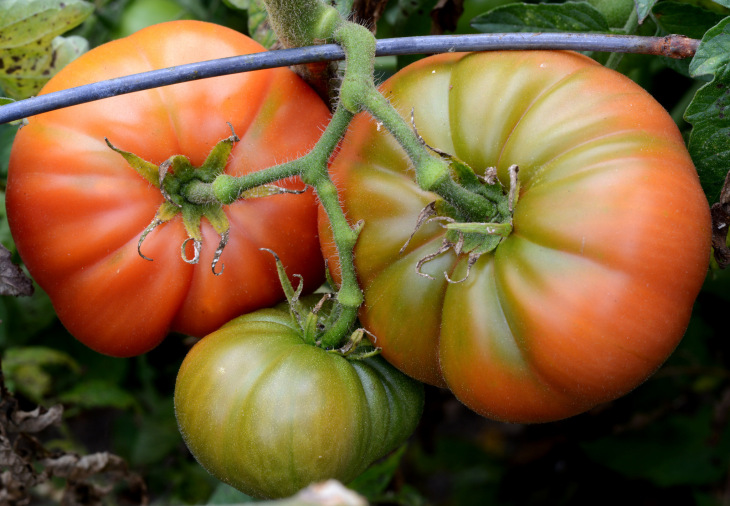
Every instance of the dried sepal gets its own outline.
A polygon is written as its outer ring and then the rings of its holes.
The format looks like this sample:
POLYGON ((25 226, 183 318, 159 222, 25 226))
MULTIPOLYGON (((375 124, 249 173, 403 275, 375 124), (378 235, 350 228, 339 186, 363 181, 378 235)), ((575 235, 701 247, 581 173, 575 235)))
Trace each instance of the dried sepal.
POLYGON ((220 234, 220 241, 215 251, 211 266, 212 273, 217 276, 222 275, 225 265, 221 263, 221 267, 220 271, 216 272, 216 267, 219 261, 225 247, 229 239, 229 230, 226 230, 224 233, 220 234))
POLYGON ((265 251, 271 254, 274 258, 280 283, 290 307, 290 311, 297 321, 302 325, 303 318, 302 315, 306 312, 304 307, 300 300, 300 297, 303 291, 304 285, 302 275, 296 274, 293 276, 298 278, 299 280, 296 290, 293 286, 286 273, 286 270, 277 253, 268 248, 260 248, 260 251, 265 251))
POLYGON ((400 248, 399 254, 403 254, 406 250, 411 241, 420 228, 432 217, 437 216, 436 205, 436 201, 430 203, 422 209, 418 216, 417 221, 415 227, 413 231, 404 245, 400 248))
POLYGON ((182 260, 189 264, 196 264, 199 262, 202 245, 202 241, 191 237, 182 242, 181 249, 181 256, 182 260), (193 241, 193 257, 189 259, 186 253, 186 247, 189 241, 193 241))
POLYGON ((269 184, 256 187, 245 191, 241 193, 240 198, 246 199, 266 197, 274 195, 285 194, 301 194, 306 191, 306 187, 300 190, 289 189, 269 184))
POLYGON ((332 353, 336 353, 346 357, 350 360, 360 360, 380 354, 381 349, 372 346, 377 340, 376 336, 364 328, 359 328, 352 332, 350 336, 342 347, 334 349, 328 351, 332 353), (363 339, 366 334, 372 338, 366 345, 362 344, 363 339))
POLYGON ((143 231, 138 242, 137 248, 139 256, 145 260, 149 261, 153 261, 153 259, 144 255, 141 250, 142 245, 144 241, 149 234, 151 232, 164 222, 156 215, 151 222, 143 231))

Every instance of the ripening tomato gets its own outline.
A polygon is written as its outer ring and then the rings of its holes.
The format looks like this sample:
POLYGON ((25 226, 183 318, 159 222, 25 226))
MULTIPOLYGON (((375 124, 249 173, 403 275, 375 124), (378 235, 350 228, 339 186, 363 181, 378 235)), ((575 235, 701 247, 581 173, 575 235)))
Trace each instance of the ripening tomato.
MULTIPOLYGON (((19 252, 34 279, 48 293, 61 320, 71 334, 95 350, 114 356, 131 356, 153 349, 170 330, 201 337, 237 315, 274 304, 284 298, 271 255, 258 249, 265 247, 276 252, 292 274, 301 274, 312 290, 323 280, 323 265, 317 239, 315 198, 311 191, 243 200, 224 208, 230 225, 230 237, 220 260, 226 268, 219 277, 212 274, 211 263, 220 239, 208 221, 202 220, 203 245, 198 265, 191 265, 181 260, 181 245, 188 237, 180 216, 154 229, 146 238, 140 250, 153 261, 143 260, 136 249, 142 232, 152 221, 163 199, 161 192, 131 168, 122 156, 105 144, 105 136, 116 146, 157 165, 178 154, 186 156, 198 168, 217 142, 232 135, 228 122, 241 139, 234 146, 224 172, 233 175, 248 173, 302 155, 315 144, 330 115, 325 105, 297 75, 287 69, 273 69, 195 81, 96 101, 32 117, 18 133, 11 151, 7 191, 8 220, 19 252)), ((238 32, 213 24, 194 21, 176 21, 152 26, 127 37, 101 46, 81 56, 52 79, 42 92, 47 93, 101 80, 193 62, 263 51, 260 45, 238 32)), ((302 183, 293 179, 280 186, 301 190, 302 183)))
MULTIPOLYGON (((403 253, 398 253, 413 232, 420 212, 438 196, 418 189, 405 153, 378 123, 363 114, 354 121, 331 170, 349 220, 365 222, 355 249, 355 266, 366 297, 360 320, 376 337, 386 359, 414 378, 451 389, 461 401, 484 416, 506 421, 539 422, 571 416, 630 391, 658 368, 680 341, 707 270, 710 248, 710 211, 682 138, 671 118, 653 98, 631 80, 577 53, 536 51, 441 55, 427 58, 398 72, 382 88, 405 119, 413 112, 417 130, 427 144, 458 157, 481 176, 493 166, 503 187, 510 187, 510 166, 518 165, 520 189, 511 219, 512 232, 492 251, 479 257, 467 277, 468 255, 445 251, 419 267, 434 280, 417 274, 418 262, 439 251, 444 235, 443 221, 428 223, 418 230, 403 253)), ((322 218, 319 231, 326 258, 336 261, 326 220, 322 218)))
POLYGON ((298 326, 285 306, 262 310, 237 318, 197 343, 185 357, 177 377, 174 400, 178 425, 185 441, 194 456, 214 476, 250 495, 270 498, 288 496, 312 483, 332 478, 346 483, 360 474, 374 461, 401 445, 417 426, 423 407, 423 386, 400 372, 378 356, 354 360, 306 343, 298 326))

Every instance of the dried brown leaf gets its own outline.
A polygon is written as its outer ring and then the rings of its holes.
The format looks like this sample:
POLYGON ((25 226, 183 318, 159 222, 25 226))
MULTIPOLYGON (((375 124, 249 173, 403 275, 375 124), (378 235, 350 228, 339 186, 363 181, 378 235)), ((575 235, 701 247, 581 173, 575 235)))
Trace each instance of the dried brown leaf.
POLYGON ((63 412, 63 405, 55 405, 47 409, 40 406, 29 412, 17 410, 11 413, 10 418, 11 424, 8 425, 8 430, 15 433, 23 432, 32 434, 40 432, 53 425, 57 425, 61 423, 63 412))
POLYGON ((20 267, 12 263, 10 251, 0 244, 0 295, 25 296, 29 296, 33 294, 34 288, 31 280, 25 274, 20 267))

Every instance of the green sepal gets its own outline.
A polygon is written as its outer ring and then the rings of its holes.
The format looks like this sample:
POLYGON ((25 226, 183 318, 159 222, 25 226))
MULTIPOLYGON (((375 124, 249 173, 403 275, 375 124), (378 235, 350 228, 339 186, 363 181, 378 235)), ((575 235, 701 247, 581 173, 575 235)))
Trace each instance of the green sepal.
POLYGON ((203 215, 203 211, 200 207, 185 203, 182 206, 182 213, 183 223, 189 238, 198 241, 202 241, 201 222, 203 215))
POLYGON ((211 204, 203 206, 203 214, 207 219, 218 234, 222 235, 230 230, 230 224, 227 216, 220 205, 211 204))
POLYGON ((187 157, 183 155, 174 155, 160 165, 158 169, 158 183, 164 198, 175 205, 182 206, 185 201, 184 197, 180 193, 183 185, 195 178, 196 174, 195 168, 187 157))
POLYGON ((232 135, 218 142, 210 152, 202 165, 196 170, 196 177, 202 181, 208 183, 212 183, 217 176, 221 174, 228 161, 233 145, 240 140, 236 135, 230 124, 232 135))
POLYGON ((476 236, 493 235, 504 237, 506 237, 510 235, 513 229, 512 224, 508 222, 502 223, 481 223, 472 222, 468 223, 449 223, 444 226, 449 230, 452 230, 464 233, 465 235, 472 234, 476 236))
POLYGON ((480 192, 482 184, 470 166, 453 155, 445 154, 440 155, 449 161, 449 165, 451 170, 453 179, 467 189, 474 192, 480 192))
POLYGON ((173 204, 168 202, 163 202, 159 207, 155 217, 159 218, 163 222, 169 221, 182 211, 180 208, 173 204))
POLYGON ((319 315, 313 312, 308 312, 300 322, 302 329, 302 337, 305 343, 312 345, 316 345, 320 332, 319 326, 320 324, 320 319, 319 315))
POLYGON ((300 302, 300 297, 303 290, 303 282, 300 275, 294 275, 300 278, 300 282, 295 290, 286 273, 285 268, 278 255, 273 250, 266 248, 260 248, 261 251, 266 251, 272 254, 274 258, 280 283, 286 298, 289 304, 290 310, 297 321, 302 325, 302 314, 308 313, 308 309, 300 302))
POLYGON ((151 184, 157 188, 160 188, 159 167, 153 163, 149 162, 130 152, 122 150, 116 147, 105 137, 104 139, 109 148, 121 155, 136 172, 151 184))

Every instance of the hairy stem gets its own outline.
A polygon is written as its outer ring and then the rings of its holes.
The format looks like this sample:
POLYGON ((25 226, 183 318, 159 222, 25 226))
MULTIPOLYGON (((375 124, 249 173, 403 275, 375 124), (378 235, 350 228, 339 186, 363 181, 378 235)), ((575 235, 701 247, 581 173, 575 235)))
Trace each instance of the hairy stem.
MULTIPOLYGON (((335 28, 342 21, 339 12, 333 7, 319 0, 264 0, 270 24, 280 42, 287 48, 310 46, 322 43, 330 38, 335 28)), ((329 102, 329 83, 336 70, 336 64, 327 61, 294 66, 294 70, 314 89, 325 102, 329 102)))
POLYGON ((351 112, 340 106, 336 110, 330 123, 314 149, 305 158, 307 162, 301 176, 304 182, 314 187, 320 202, 328 217, 337 249, 341 272, 341 285, 337 294, 337 301, 342 309, 338 318, 321 339, 322 346, 326 348, 334 348, 340 345, 343 338, 353 327, 357 317, 357 311, 363 301, 363 295, 357 280, 354 264, 354 249, 359 233, 360 224, 356 224, 354 229, 350 226, 340 205, 337 190, 330 178, 327 169, 327 163, 354 116, 351 112))
POLYGON ((374 71, 375 39, 371 32, 362 26, 352 23, 345 23, 337 29, 334 35, 345 51, 347 65, 340 92, 340 103, 350 111, 356 113, 365 110, 384 126, 396 139, 406 152, 416 171, 416 181, 423 190, 435 192, 464 214, 478 221, 489 220, 495 216, 497 208, 495 204, 483 196, 476 194, 459 185, 452 179, 448 162, 435 154, 423 143, 410 124, 406 122, 374 85, 374 71))

